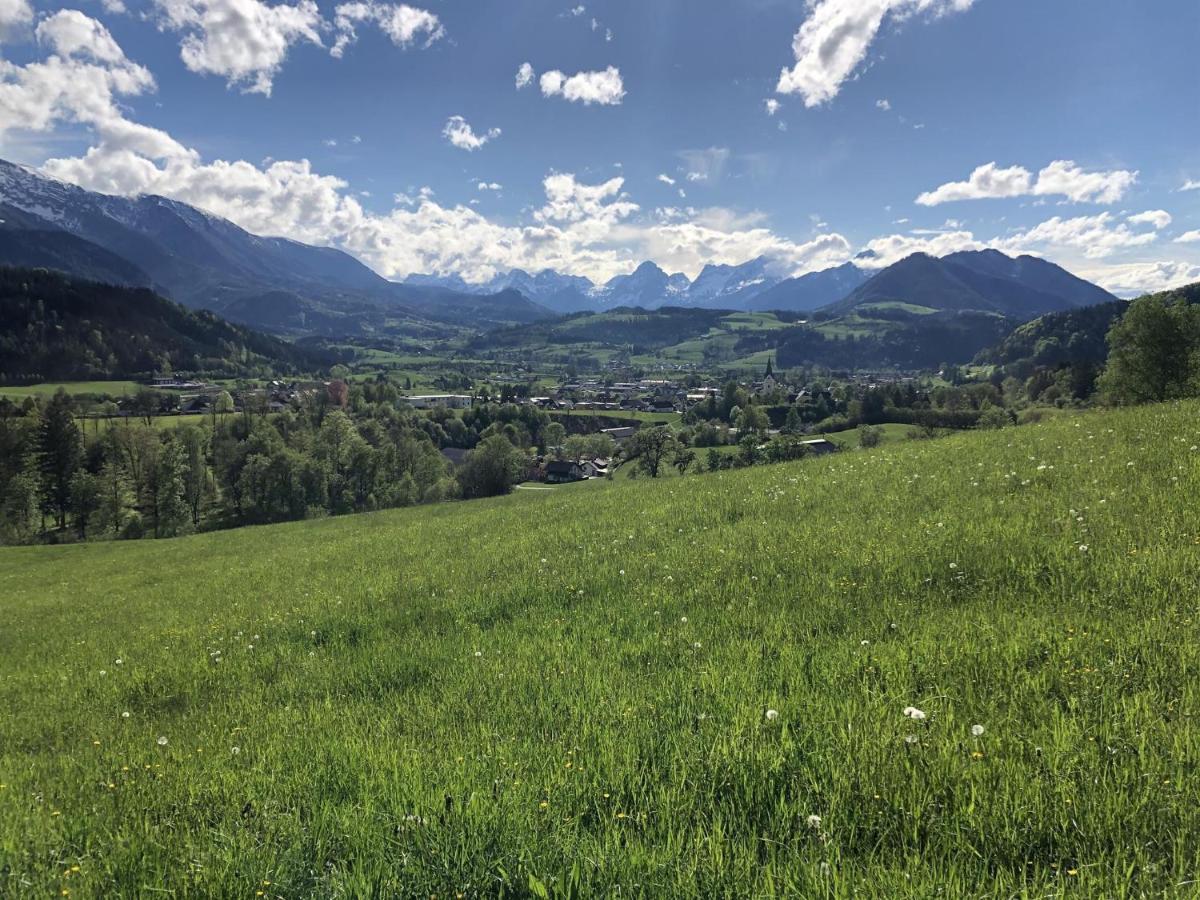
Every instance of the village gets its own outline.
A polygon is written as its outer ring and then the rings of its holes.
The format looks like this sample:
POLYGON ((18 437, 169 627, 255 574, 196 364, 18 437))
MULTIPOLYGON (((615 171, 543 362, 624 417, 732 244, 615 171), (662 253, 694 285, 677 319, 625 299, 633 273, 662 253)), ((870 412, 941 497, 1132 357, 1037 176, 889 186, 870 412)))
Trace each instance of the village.
MULTIPOLYGON (((639 453, 630 446, 642 429, 668 428, 685 448, 716 448, 729 460, 751 434, 757 440, 747 454, 766 457, 770 441, 786 434, 803 453, 822 455, 836 452, 843 446, 816 430, 816 419, 845 409, 852 400, 881 388, 906 389, 915 397, 924 398, 926 386, 911 376, 895 374, 845 374, 835 379, 806 377, 801 373, 777 373, 769 360, 758 379, 721 381, 681 372, 678 379, 657 376, 618 380, 614 374, 588 378, 543 379, 515 385, 492 379, 470 379, 471 391, 421 392, 396 383, 392 376, 380 375, 366 379, 334 370, 330 379, 273 380, 261 383, 214 383, 181 376, 154 377, 133 393, 92 408, 86 418, 184 421, 188 417, 273 417, 314 407, 349 410, 356 392, 390 383, 389 403, 396 409, 406 408, 439 423, 469 415, 469 411, 507 406, 517 414, 560 426, 557 440, 536 439, 526 444, 529 465, 524 481, 552 485, 611 479, 639 453), (741 405, 763 411, 743 420, 728 412, 730 395, 741 405), (783 421, 782 411, 819 410, 812 419, 783 421), (710 432, 703 441, 694 431, 706 422, 710 432)), ((455 472, 465 465, 475 442, 446 435, 434 438, 435 446, 455 472)), ((620 472, 624 478, 635 467, 620 472)))

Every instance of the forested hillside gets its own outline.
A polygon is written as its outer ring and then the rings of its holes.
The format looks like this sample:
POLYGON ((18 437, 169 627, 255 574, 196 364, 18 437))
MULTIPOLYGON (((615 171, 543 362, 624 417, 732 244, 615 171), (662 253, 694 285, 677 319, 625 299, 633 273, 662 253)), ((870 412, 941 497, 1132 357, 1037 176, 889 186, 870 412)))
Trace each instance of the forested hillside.
POLYGON ((145 289, 129 288, 76 279, 44 270, 0 268, 0 384, 21 382, 134 378, 161 372, 183 371, 199 374, 236 376, 308 371, 329 363, 326 357, 225 321, 210 312, 188 310, 145 289))

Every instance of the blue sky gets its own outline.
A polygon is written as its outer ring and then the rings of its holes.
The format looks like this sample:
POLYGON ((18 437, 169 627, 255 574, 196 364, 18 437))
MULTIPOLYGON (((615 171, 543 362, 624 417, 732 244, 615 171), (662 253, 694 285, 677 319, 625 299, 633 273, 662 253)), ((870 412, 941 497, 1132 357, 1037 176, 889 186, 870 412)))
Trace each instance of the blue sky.
POLYGON ((458 272, 477 280, 509 267, 552 267, 604 280, 650 257, 668 270, 695 274, 705 262, 737 263, 764 254, 794 273, 835 265, 869 248, 878 266, 919 249, 937 253, 986 245, 1046 256, 1125 294, 1200 279, 1200 85, 1192 62, 1200 30, 1200 5, 1191 0, 1155 0, 1153 13, 1128 0, 594 0, 590 2, 447 0, 264 3, 257 0, 86 0, 65 6, 27 0, 0 0, 0 154, 98 190, 172 195, 233 219, 251 230, 343 247, 391 278, 417 271, 458 272))

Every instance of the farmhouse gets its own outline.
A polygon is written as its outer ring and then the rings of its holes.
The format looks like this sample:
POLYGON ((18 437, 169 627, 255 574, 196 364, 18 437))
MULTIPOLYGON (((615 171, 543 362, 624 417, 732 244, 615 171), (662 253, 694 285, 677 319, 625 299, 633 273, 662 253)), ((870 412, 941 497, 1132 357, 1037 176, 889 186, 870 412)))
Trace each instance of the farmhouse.
POLYGON ((611 460, 604 458, 598 458, 591 460, 585 461, 582 466, 585 477, 590 478, 604 478, 609 475, 611 460))
POLYGON ((545 479, 548 484, 561 484, 582 481, 587 477, 582 466, 578 462, 555 460, 547 463, 545 469, 545 479))
POLYGON ((602 429, 601 433, 610 436, 613 440, 619 444, 633 437, 638 429, 632 426, 625 426, 606 429, 602 429))
POLYGON ((824 438, 803 440, 801 444, 809 449, 815 455, 825 455, 835 453, 838 449, 838 445, 824 438))

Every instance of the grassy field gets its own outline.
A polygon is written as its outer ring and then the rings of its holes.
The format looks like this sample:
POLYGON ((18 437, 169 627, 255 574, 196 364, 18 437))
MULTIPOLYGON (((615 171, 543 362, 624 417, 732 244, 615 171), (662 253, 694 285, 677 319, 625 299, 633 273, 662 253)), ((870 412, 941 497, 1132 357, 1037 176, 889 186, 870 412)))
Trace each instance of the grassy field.
POLYGON ((0 896, 479 897, 1197 897, 1200 874, 1200 592, 1200 404, 1111 412, 689 479, 624 483, 162 541, 0 550, 0 896))
POLYGON ((69 395, 109 395, 115 397, 135 394, 140 385, 131 381, 94 381, 92 382, 72 382, 50 383, 22 386, 0 386, 0 396, 6 396, 13 399, 23 399, 30 396, 49 400, 62 387, 69 395))

